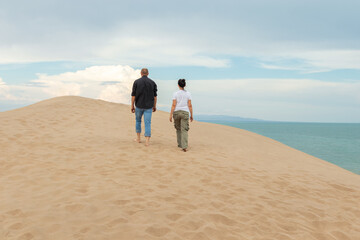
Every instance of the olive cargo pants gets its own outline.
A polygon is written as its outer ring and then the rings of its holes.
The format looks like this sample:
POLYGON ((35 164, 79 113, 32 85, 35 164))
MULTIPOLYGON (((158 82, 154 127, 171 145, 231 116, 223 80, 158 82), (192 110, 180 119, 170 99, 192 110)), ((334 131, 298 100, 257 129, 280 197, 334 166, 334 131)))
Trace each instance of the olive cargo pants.
POLYGON ((183 111, 179 110, 181 111, 176 111, 173 113, 174 123, 175 129, 176 127, 177 139, 178 147, 185 149, 188 147, 188 140, 189 120, 189 113, 185 111, 183 111))

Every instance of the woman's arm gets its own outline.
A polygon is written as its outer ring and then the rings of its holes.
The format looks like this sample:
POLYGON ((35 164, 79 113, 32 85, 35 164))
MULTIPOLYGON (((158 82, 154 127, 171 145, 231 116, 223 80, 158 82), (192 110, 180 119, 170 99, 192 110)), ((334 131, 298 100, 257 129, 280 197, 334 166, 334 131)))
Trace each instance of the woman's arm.
POLYGON ((171 123, 172 121, 173 114, 176 106, 176 104, 177 102, 175 98, 173 101, 171 110, 170 114, 170 118, 169 119, 171 123))
POLYGON ((190 111, 190 120, 192 123, 193 119, 193 110, 191 100, 188 100, 188 107, 190 111))

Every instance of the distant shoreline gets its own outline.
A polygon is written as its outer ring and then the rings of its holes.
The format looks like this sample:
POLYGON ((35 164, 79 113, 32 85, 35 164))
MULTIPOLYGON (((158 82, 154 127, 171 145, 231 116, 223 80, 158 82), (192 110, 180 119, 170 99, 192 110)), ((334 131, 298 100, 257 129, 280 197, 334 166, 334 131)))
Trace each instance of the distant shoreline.
POLYGON ((261 121, 257 122, 253 121, 221 121, 212 120, 210 121, 200 121, 233 127, 246 130, 272 139, 303 152, 324 160, 354 173, 360 175, 360 151, 357 147, 360 143, 360 129, 360 123, 338 123, 284 122, 261 121))
POLYGON ((260 123, 258 122, 265 123, 310 123, 329 124, 360 124, 360 122, 320 122, 292 121, 287 121, 271 120, 267 120, 252 118, 245 118, 236 116, 218 115, 197 115, 199 116, 195 116, 195 120, 203 122, 209 122, 218 121, 231 122, 252 123, 260 123))

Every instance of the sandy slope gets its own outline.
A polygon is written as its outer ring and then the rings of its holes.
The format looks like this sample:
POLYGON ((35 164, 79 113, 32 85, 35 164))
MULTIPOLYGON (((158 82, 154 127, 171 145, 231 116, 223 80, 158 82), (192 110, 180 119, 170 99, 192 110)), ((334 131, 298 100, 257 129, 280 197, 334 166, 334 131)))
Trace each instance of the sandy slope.
POLYGON ((222 239, 267 239, 272 240, 293 239, 310 240, 314 239, 329 240, 360 239, 360 176, 269 139, 243 130, 211 124, 195 122, 190 125, 190 151, 184 154, 176 146, 175 130, 168 120, 168 113, 156 112, 153 117, 153 132, 152 145, 148 147, 134 142, 134 117, 128 106, 78 97, 58 97, 21 109, 0 113, 0 239, 43 239, 47 240, 94 239, 222 239))

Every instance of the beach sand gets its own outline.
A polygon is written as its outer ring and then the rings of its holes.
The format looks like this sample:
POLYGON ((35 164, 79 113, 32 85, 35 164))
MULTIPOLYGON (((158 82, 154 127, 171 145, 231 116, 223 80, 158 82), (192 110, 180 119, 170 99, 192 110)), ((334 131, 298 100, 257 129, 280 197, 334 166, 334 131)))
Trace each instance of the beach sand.
POLYGON ((291 239, 308 240, 360 240, 360 176, 270 139, 244 130, 207 123, 195 122, 190 124, 189 141, 189 151, 184 153, 177 147, 175 129, 168 119, 168 113, 159 111, 153 114, 151 146, 146 147, 144 143, 135 143, 134 116, 130 111, 130 106, 79 97, 57 97, 24 108, 0 113, 0 240, 21 239, 61 240, 80 239, 88 240, 149 239, 240 240, 244 239, 281 240, 291 239))

